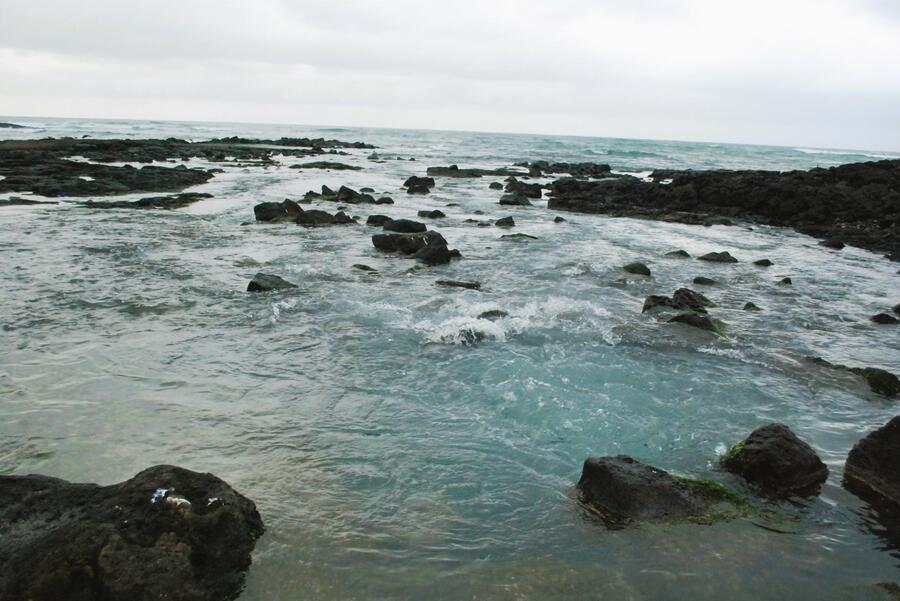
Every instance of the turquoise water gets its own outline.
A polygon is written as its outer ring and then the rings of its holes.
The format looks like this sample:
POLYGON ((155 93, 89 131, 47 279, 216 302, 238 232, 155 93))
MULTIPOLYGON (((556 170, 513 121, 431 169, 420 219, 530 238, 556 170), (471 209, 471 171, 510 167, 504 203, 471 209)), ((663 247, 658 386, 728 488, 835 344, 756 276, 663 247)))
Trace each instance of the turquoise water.
POLYGON ((900 371, 900 331, 867 321, 898 302, 897 265, 863 250, 827 251, 805 235, 768 227, 701 227, 573 214, 557 225, 541 200, 534 208, 499 207, 490 179, 442 180, 427 198, 402 194, 402 180, 432 165, 498 166, 531 159, 608 161, 616 170, 642 172, 655 168, 807 168, 874 159, 891 153, 500 134, 256 125, 0 118, 37 126, 32 130, 0 130, 4 138, 72 135, 102 137, 322 136, 376 143, 380 156, 418 159, 373 163, 364 149, 338 160, 365 167, 359 172, 301 172, 280 168, 231 167, 196 189, 216 196, 178 211, 91 210, 70 206, 0 208, 0 308, 0 471, 106 483, 119 481, 154 463, 171 463, 220 475, 257 503, 269 530, 257 546, 242 601, 313 599, 877 599, 872 583, 898 579, 898 557, 872 529, 864 507, 839 486, 844 456, 856 440, 897 413, 896 404, 871 394, 856 378, 810 367, 803 356, 900 371), (763 422, 782 420, 813 445, 833 471, 820 497, 808 509, 784 508, 775 532, 746 521, 710 526, 643 527, 607 532, 579 509, 572 488, 588 455, 625 453, 670 471, 741 485, 716 469, 716 455, 763 422), (299 196, 322 185, 370 186, 398 201, 391 207, 352 206, 352 214, 414 217, 417 210, 440 208, 449 216, 434 225, 465 258, 431 270, 410 270, 414 262, 374 252, 368 227, 307 229, 285 224, 244 226, 257 202, 299 196), (720 305, 713 313, 729 325, 727 339, 662 325, 639 312, 644 296, 688 285, 699 274, 724 283, 704 292, 720 305), (256 271, 274 272, 299 285, 297 292, 254 296, 243 291, 256 271), (517 231, 539 237, 527 243, 500 242, 498 228, 479 228, 462 220, 514 215, 517 231), (677 247, 695 254, 727 249, 742 262, 725 266, 663 257, 677 247), (483 292, 437 288, 436 279, 478 280, 483 292), (646 261, 654 279, 625 276, 617 267, 634 260, 646 261), (511 316, 494 323, 476 317, 488 309, 505 309, 511 316), (463 345, 467 328, 488 336, 477 346, 463 345), (350 269, 357 262, 378 268, 377 277, 350 269), (766 271, 750 265, 764 256, 777 264, 766 271), (760 314, 740 310, 746 300, 765 308, 760 314), (794 279, 790 289, 773 285, 784 275, 794 279))

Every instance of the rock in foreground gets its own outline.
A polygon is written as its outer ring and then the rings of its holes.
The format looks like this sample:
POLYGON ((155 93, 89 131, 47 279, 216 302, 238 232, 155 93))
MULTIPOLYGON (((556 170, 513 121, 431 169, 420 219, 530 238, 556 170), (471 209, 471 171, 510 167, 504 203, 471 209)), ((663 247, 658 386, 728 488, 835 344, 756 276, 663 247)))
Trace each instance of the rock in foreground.
POLYGON ((240 593, 244 573, 251 564, 250 552, 265 528, 254 504, 219 478, 171 466, 156 466, 143 471, 131 479, 116 485, 77 484, 43 476, 1 476, 0 481, 0 597, 6 601, 217 601, 233 599, 240 593))
POLYGON ((900 509, 900 434, 900 416, 893 418, 884 426, 872 432, 856 444, 849 453, 844 470, 844 486, 853 493, 874 504, 891 506, 895 509, 900 509))
POLYGON ((736 517, 746 508, 747 503, 743 498, 720 485, 710 481, 675 477, 664 471, 642 463, 626 455, 612 457, 592 457, 585 460, 581 478, 578 484, 583 500, 597 512, 608 526, 621 526, 633 521, 658 522, 668 522, 685 520, 706 523, 736 517))
POLYGON ((800 439, 785 424, 773 423, 757 428, 745 440, 734 445, 722 460, 722 464, 727 470, 740 476, 757 487, 765 494, 772 497, 802 496, 816 494, 828 475, 828 468, 809 445, 800 439))

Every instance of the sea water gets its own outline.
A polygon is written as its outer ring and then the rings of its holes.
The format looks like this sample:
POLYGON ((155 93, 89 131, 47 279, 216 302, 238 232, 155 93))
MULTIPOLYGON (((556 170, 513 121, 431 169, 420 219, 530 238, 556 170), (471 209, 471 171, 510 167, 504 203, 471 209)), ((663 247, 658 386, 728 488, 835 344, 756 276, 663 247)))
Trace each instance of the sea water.
POLYGON ((384 162, 369 161, 370 149, 328 158, 364 167, 358 172, 289 169, 302 159, 284 157, 268 168, 188 161, 190 166, 225 168, 208 183, 192 189, 215 197, 175 211, 95 210, 69 204, 0 208, 0 473, 43 473, 76 481, 115 483, 153 464, 166 463, 217 474, 256 503, 268 529, 256 546, 242 601, 314 599, 583 600, 880 599, 873 583, 898 579, 898 556, 861 502, 839 486, 844 458, 854 442, 898 413, 896 402, 873 395, 858 377, 813 366, 806 356, 900 372, 900 330, 867 320, 900 301, 896 263, 855 247, 836 253, 791 230, 753 225, 703 227, 572 213, 558 225, 542 199, 532 207, 500 207, 489 183, 503 178, 443 179, 428 196, 406 195, 400 184, 430 166, 503 167, 525 160, 606 162, 621 172, 645 173, 655 168, 799 169, 886 158, 892 153, 575 137, 297 126, 18 118, 32 130, 0 130, 0 138, 60 136, 185 138, 312 136, 373 143, 384 162), (717 467, 718 456, 757 426, 782 421, 816 449, 832 472, 820 496, 807 507, 780 507, 773 523, 745 519, 711 526, 679 525, 607 530, 580 507, 574 487, 586 456, 623 453, 680 475, 710 478, 749 492, 717 467), (432 223, 465 258, 445 266, 416 270, 412 260, 376 252, 368 225, 307 229, 290 224, 252 224, 254 203, 298 197, 323 185, 373 188, 396 199, 395 206, 351 206, 350 214, 414 218, 420 209, 442 209, 448 217, 432 223), (702 291, 719 305, 711 313, 728 324, 725 338, 662 323, 640 312, 644 297, 689 285, 698 274, 720 281, 702 291), (245 293, 247 282, 259 270, 297 283, 298 290, 268 294, 245 293), (501 241, 502 230, 463 222, 509 216, 536 241, 501 241), (665 257, 676 248, 696 255, 726 249, 741 260, 732 266, 665 257), (649 264, 652 279, 624 274, 619 267, 637 259, 649 264), (436 287, 438 278, 482 282, 480 291, 436 287), (510 313, 495 322, 478 317, 492 308, 510 313), (359 262, 377 268, 376 276, 350 268, 359 262), (767 270, 751 265, 765 256, 776 264, 767 270), (756 314, 741 309, 748 300, 764 309, 756 314), (467 331, 485 335, 477 345, 467 331), (776 286, 787 275, 794 286, 776 286))

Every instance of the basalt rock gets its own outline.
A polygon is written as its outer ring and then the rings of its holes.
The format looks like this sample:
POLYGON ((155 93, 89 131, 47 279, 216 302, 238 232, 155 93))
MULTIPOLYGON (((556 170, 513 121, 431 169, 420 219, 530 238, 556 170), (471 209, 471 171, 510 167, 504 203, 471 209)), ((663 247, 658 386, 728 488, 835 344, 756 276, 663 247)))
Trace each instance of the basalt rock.
POLYGON ((294 201, 287 199, 280 203, 272 202, 266 202, 258 204, 254 207, 254 213, 257 221, 267 222, 294 221, 304 210, 294 201))
POLYGON ((478 315, 478 319, 484 319, 492 321, 510 316, 507 311, 497 309, 491 310, 485 311, 478 315))
POLYGON ((467 168, 460 168, 456 165, 451 165, 448 167, 428 167, 426 171, 428 176, 467 178, 479 178, 485 176, 523 175, 522 172, 508 169, 489 169, 467 168))
POLYGON ((501 236, 501 240, 514 241, 520 241, 537 240, 538 238, 532 235, 521 233, 514 234, 506 234, 501 236))
POLYGON ((563 223, 567 221, 566 219, 560 216, 556 216, 555 218, 554 216, 554 223, 563 223))
POLYGON ((423 223, 405 219, 390 219, 390 220, 383 222, 383 229, 386 231, 402 233, 419 233, 427 231, 427 226, 423 223))
POLYGON ((498 182, 493 182, 489 184, 489 189, 496 190, 502 190, 504 186, 503 185, 502 183, 498 182))
POLYGON ((735 263, 739 261, 726 251, 720 252, 711 252, 698 257, 699 260, 711 262, 728 263, 735 263))
POLYGON ((753 265, 763 267, 768 267, 773 265, 774 264, 771 260, 767 259, 760 259, 753 262, 753 265))
POLYGON ((505 194, 499 199, 499 204, 505 206, 532 206, 532 204, 528 198, 519 194, 505 194))
POLYGON ((376 214, 368 216, 366 223, 368 225, 378 226, 381 227, 387 222, 391 220, 391 218, 385 215, 376 214))
POLYGON ((519 181, 513 177, 507 182, 505 189, 506 192, 519 196, 523 196, 527 198, 540 199, 542 196, 542 188, 540 184, 527 184, 519 181))
POLYGON ((251 564, 251 551, 265 527, 253 503, 215 476, 171 466, 156 466, 143 471, 131 479, 115 485, 78 484, 43 476, 0 476, 0 522, 4 536, 0 537, 0 597, 6 601, 216 601, 235 599, 241 591, 244 574, 251 564))
MULTIPOLYGON (((900 451, 900 416, 893 418, 886 424, 870 433, 856 444, 851 450, 845 464, 843 485, 850 491, 876 506, 890 506, 895 512, 900 509, 900 451)), ((899 524, 889 524, 893 529, 897 529, 899 524)))
POLYGON ((717 284, 716 280, 706 277, 702 276, 698 276, 693 279, 693 284, 704 285, 709 286, 717 284))
POLYGON ((437 219, 447 217, 442 211, 438 210, 433 210, 429 211, 425 210, 421 210, 416 214, 420 217, 432 219, 437 219))
POLYGON ((676 477, 662 470, 642 463, 626 455, 611 457, 592 457, 585 460, 578 486, 582 500, 598 514, 606 525, 612 527, 621 527, 633 522, 668 522, 687 521, 707 523, 734 518, 746 511, 747 502, 738 495, 719 484, 706 480, 697 480, 676 477))
POLYGON ((761 311, 760 307, 758 307, 755 303, 751 302, 748 302, 744 304, 743 310, 748 311, 761 311))
POLYGON ((354 166, 338 162, 324 161, 316 161, 312 162, 291 165, 290 169, 312 169, 335 170, 350 170, 357 171, 362 169, 362 167, 354 166))
POLYGON ((516 166, 525 167, 529 169, 529 175, 539 177, 544 174, 556 174, 565 173, 577 178, 603 178, 610 177, 611 173, 611 167, 607 164, 592 163, 588 162, 578 163, 568 163, 562 162, 552 163, 545 161, 536 161, 531 163, 517 163, 516 166))
POLYGON ((838 167, 786 172, 762 171, 661 171, 653 173, 649 182, 633 177, 587 181, 564 177, 553 182, 549 209, 566 210, 703 224, 707 219, 722 220, 742 219, 782 227, 789 227, 827 242, 830 248, 841 248, 844 243, 887 254, 895 260, 900 260, 900 160, 884 160, 875 162, 846 164, 838 167))
POLYGON ((643 263, 637 262, 633 262, 635 263, 630 263, 622 267, 623 270, 628 273, 650 277, 651 275, 651 270, 643 263))
POLYGON ((467 282, 447 280, 439 280, 434 283, 439 286, 446 287, 461 288, 473 290, 480 290, 482 285, 478 282, 467 282))
POLYGON ((874 323, 882 325, 893 325, 898 323, 898 319, 886 313, 880 313, 872 316, 870 319, 874 323))
POLYGON ((494 224, 499 227, 507 227, 507 228, 515 226, 515 222, 512 216, 508 216, 503 218, 498 219, 494 224))
POLYGON ((710 332, 721 335, 723 328, 721 322, 710 317, 709 315, 692 312, 687 312, 676 315, 668 320, 669 323, 679 323, 710 332))
POLYGON ((682 258, 690 258, 691 255, 686 251, 679 249, 680 250, 671 251, 666 253, 666 256, 682 258))
POLYGON ((792 496, 807 496, 816 494, 828 476, 828 468, 809 445, 800 439, 785 424, 773 423, 755 429, 745 440, 734 445, 724 457, 721 462, 725 469, 740 476, 760 489, 765 495, 777 498, 784 498, 792 496))
POLYGON ((169 196, 158 196, 142 198, 136 201, 98 201, 88 200, 81 205, 88 208, 101 209, 173 209, 186 207, 201 200, 214 197, 212 194, 204 193, 183 193, 169 196))
POLYGON ((248 285, 247 291, 252 292, 264 292, 276 290, 298 288, 295 284, 291 283, 276 275, 257 273, 248 285))

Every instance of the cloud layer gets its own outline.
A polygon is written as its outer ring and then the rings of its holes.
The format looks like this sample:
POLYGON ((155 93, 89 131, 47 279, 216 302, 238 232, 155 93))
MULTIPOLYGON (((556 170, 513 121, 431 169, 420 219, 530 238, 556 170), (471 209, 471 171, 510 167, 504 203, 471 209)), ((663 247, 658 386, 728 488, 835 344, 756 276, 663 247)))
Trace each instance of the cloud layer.
POLYGON ((895 0, 759 0, 752 3, 715 0, 629 0, 408 1, 378 2, 355 0, 173 2, 0 0, 0 22, 5 23, 0 45, 0 114, 251 121, 479 130, 767 143, 900 150, 900 10, 895 0))

